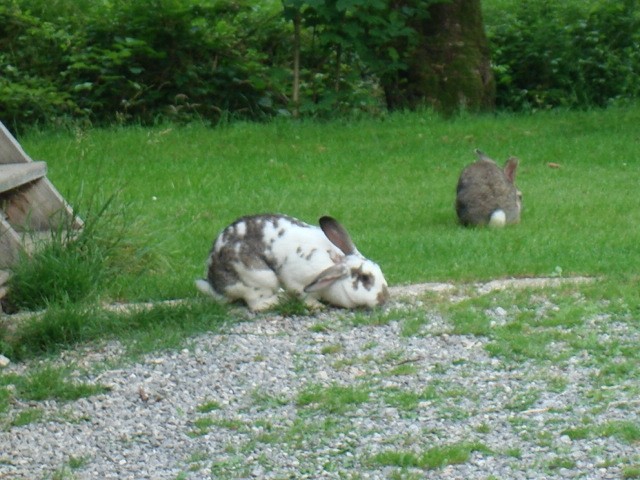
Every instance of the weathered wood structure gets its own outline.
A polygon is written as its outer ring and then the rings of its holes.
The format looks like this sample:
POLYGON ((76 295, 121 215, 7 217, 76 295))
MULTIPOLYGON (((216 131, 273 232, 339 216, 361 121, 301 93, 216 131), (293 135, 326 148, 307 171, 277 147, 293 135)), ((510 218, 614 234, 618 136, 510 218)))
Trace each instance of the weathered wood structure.
POLYGON ((40 243, 51 237, 51 232, 59 232, 61 228, 77 230, 81 229, 83 224, 81 219, 75 216, 71 208, 46 177, 47 165, 42 161, 33 161, 26 153, 4 125, 0 121, 0 299, 6 294, 5 286, 10 274, 11 267, 15 265, 23 253, 29 254, 40 243))

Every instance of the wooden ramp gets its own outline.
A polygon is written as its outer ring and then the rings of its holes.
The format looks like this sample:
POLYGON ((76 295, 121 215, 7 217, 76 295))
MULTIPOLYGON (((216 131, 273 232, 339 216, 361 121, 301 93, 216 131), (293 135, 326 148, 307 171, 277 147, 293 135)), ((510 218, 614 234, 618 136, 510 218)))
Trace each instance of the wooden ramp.
POLYGON ((30 254, 43 239, 50 238, 52 232, 59 232, 61 228, 79 230, 83 225, 82 220, 75 216, 71 208, 46 177, 47 167, 45 162, 32 160, 0 121, 0 299, 6 294, 5 284, 9 277, 11 268, 20 258, 22 254, 30 254))

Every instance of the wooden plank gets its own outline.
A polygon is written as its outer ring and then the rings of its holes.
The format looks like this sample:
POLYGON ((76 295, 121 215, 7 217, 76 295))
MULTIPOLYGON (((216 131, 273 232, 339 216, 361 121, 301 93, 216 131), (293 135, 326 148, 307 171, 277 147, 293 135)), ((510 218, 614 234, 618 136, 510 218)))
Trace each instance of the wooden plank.
MULTIPOLYGON (((7 270, 0 270, 0 299, 2 299, 6 296, 8 292, 8 288, 6 284, 7 284, 10 277, 10 272, 7 270)), ((3 310, 2 311, 2 307, 0 304, 0 314, 2 314, 3 310)))
MULTIPOLYGON (((50 244, 57 234, 67 236, 67 231, 61 232, 55 232, 51 230, 42 230, 44 231, 30 232, 20 232, 22 246, 25 252, 30 255, 34 254, 48 244, 50 244)), ((73 235, 73 233, 69 233, 69 235, 73 235)))
MULTIPOLYGON (((74 214, 72 209, 46 177, 46 162, 34 162, 26 153, 4 125, 0 121, 0 269, 13 267, 24 252, 29 253, 36 247, 43 244, 41 240, 51 237, 51 233, 64 229, 70 229, 72 233, 83 228, 83 221, 74 214)), ((3 287, 3 282, 0 282, 0 291, 3 287)))
POLYGON ((46 162, 29 162, 27 163, 0 164, 0 193, 8 191, 26 184, 30 182, 46 176, 47 170, 46 162))
POLYGON ((4 125, 0 121, 0 164, 19 163, 31 162, 32 160, 26 153, 4 125))
POLYGON ((19 236, 8 222, 4 218, 0 218, 0 268, 8 268, 14 265, 19 260, 21 251, 24 250, 19 236))
POLYGON ((0 195, 0 199, 3 203, 4 212, 10 224, 18 231, 56 230, 61 227, 67 227, 73 229, 80 229, 83 225, 82 220, 74 216, 72 209, 64 200, 47 178, 44 177, 31 183, 0 195))

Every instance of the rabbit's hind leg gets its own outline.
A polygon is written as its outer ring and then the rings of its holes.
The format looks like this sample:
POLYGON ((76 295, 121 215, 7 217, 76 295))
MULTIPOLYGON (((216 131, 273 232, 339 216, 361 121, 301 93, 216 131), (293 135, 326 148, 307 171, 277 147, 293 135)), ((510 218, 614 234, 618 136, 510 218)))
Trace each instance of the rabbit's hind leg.
POLYGON ((234 295, 238 298, 242 298, 252 311, 261 311, 266 310, 276 305, 279 301, 280 283, 274 271, 267 269, 261 270, 249 270, 242 272, 241 277, 242 282, 237 284, 233 287, 234 295))

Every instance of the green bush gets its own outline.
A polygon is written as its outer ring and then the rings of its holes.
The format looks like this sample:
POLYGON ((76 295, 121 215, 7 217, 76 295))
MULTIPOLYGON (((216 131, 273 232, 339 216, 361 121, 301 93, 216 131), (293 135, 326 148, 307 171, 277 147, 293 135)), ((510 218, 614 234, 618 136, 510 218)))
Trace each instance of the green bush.
POLYGON ((189 0, 156 0, 97 2, 87 9, 72 0, 59 0, 52 9, 43 0, 13 0, 9 5, 0 7, 0 51, 7 53, 0 55, 0 120, 11 126, 40 122, 50 123, 61 117, 84 117, 98 124, 131 121, 150 123, 163 116, 176 120, 206 119, 215 122, 228 117, 253 119, 273 115, 286 106, 287 98, 284 91, 290 80, 282 71, 280 54, 289 39, 286 24, 279 11, 271 7, 255 8, 250 1, 226 1, 202 4, 189 0))
MULTIPOLYGON (((296 111, 305 116, 327 116, 380 113, 385 107, 385 93, 398 87, 414 39, 410 23, 426 12, 432 0, 413 0, 400 7, 390 2, 314 2, 298 0, 270 0, 257 3, 246 0, 154 0, 94 2, 87 0, 6 0, 0 7, 0 120, 15 130, 22 125, 49 124, 81 119, 97 124, 130 123, 152 124, 163 118, 173 121, 201 120, 213 124, 229 119, 260 120, 296 111), (293 62, 293 19, 299 13, 301 22, 300 51, 300 105, 292 106, 293 62)), ((497 107, 517 111, 543 108, 604 106, 640 95, 640 11, 638 0, 608 1, 604 0, 519 2, 511 0, 487 0, 483 2, 497 85, 497 107)))
POLYGON ((21 9, 15 0, 0 7, 0 120, 9 126, 49 121, 60 116, 79 113, 71 95, 60 88, 58 84, 59 68, 64 61, 65 45, 69 45, 73 39, 72 35, 67 33, 65 28, 40 19, 21 9))
POLYGON ((272 114, 282 101, 277 73, 268 63, 271 44, 282 44, 281 27, 268 9, 252 9, 249 2, 217 2, 210 7, 183 0, 146 0, 135 2, 123 1, 113 2, 106 17, 95 20, 85 31, 84 48, 74 52, 65 73, 71 83, 85 94, 79 105, 100 120, 107 119, 116 112, 121 120, 135 119, 150 122, 160 115, 176 119, 199 117, 216 121, 228 112, 242 118, 257 118, 264 114, 272 114))
POLYGON ((614 102, 637 97, 640 92, 640 11, 637 0, 627 0, 619 2, 600 1, 591 4, 579 2, 555 2, 549 0, 537 2, 518 2, 509 6, 509 12, 489 13, 487 23, 497 84, 497 106, 517 111, 556 107, 602 107, 614 102))

